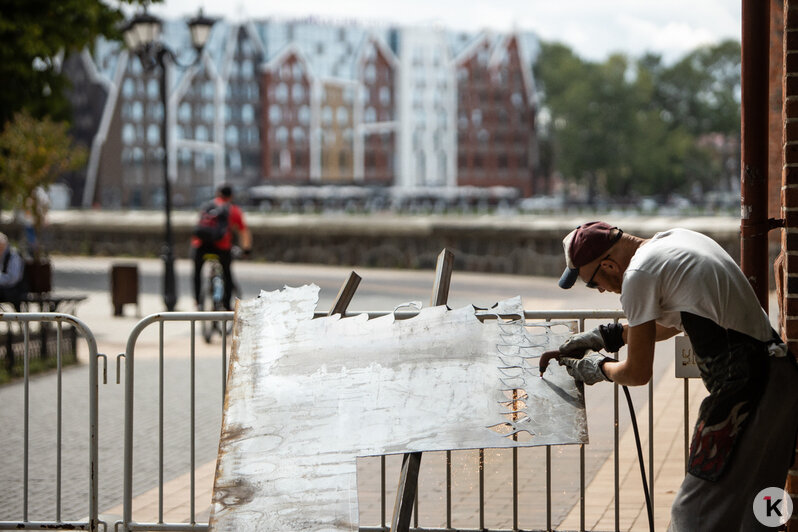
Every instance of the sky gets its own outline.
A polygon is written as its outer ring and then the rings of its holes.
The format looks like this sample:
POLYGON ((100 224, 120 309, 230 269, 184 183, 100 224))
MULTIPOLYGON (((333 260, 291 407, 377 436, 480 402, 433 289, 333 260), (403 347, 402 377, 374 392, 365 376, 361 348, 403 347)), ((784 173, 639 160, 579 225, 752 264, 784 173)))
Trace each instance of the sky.
POLYGON ((648 51, 661 54, 666 62, 674 61, 697 46, 730 38, 740 39, 741 23, 741 0, 398 0, 294 0, 279 2, 264 0, 167 0, 150 8, 158 16, 172 18, 193 16, 201 6, 206 15, 223 18, 233 22, 248 18, 301 18, 313 16, 334 21, 357 21, 362 23, 437 26, 460 30, 477 31, 487 29, 503 32, 515 29, 530 30, 546 41, 558 41, 567 44, 584 59, 600 61, 617 50, 637 57, 648 51))

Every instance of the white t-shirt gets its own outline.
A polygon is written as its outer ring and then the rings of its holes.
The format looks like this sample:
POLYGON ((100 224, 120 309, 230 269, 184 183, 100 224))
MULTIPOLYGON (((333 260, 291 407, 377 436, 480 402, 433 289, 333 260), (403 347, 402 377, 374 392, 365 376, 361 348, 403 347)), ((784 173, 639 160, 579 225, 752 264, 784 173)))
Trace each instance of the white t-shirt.
POLYGON ((659 233, 638 248, 624 274, 620 301, 631 327, 653 320, 662 325, 683 330, 680 312, 685 311, 710 319, 722 327, 743 333, 763 341, 771 339, 771 325, 750 284, 732 258, 712 239, 699 233, 684 229, 674 229, 659 233))

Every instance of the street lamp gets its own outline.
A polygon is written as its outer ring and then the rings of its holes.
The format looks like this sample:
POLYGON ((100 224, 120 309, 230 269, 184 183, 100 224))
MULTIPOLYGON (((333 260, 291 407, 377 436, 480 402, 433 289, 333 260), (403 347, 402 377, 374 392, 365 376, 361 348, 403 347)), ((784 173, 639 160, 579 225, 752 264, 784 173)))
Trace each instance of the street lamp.
POLYGON ((123 35, 126 46, 139 57, 145 70, 150 71, 159 66, 160 78, 160 92, 163 109, 163 122, 161 128, 161 134, 164 152, 163 159, 163 167, 165 206, 165 239, 162 256, 164 261, 163 293, 165 306, 168 311, 173 311, 177 301, 174 265, 173 236, 171 218, 171 185, 168 173, 169 164, 168 127, 168 98, 166 78, 166 65, 168 61, 177 66, 184 68, 191 66, 199 61, 215 20, 204 16, 201 8, 197 16, 188 21, 192 44, 196 52, 195 60, 190 65, 184 65, 179 62, 174 52, 167 47, 160 39, 162 24, 161 20, 145 11, 136 15, 123 29, 123 35))

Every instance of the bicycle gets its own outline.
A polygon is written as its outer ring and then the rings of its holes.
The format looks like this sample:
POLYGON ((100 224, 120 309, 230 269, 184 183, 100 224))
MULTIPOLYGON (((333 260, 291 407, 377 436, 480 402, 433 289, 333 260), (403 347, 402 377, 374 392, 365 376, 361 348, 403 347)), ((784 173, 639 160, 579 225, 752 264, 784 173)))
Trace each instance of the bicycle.
MULTIPOLYGON (((219 260, 219 256, 213 253, 206 253, 203 256, 208 272, 208 281, 204 294, 201 308, 216 311, 226 311, 223 300, 224 292, 224 282, 223 269, 219 260), (206 305, 205 302, 210 302, 210 305, 206 305)), ((223 330, 223 322, 219 321, 211 321, 203 320, 201 323, 203 337, 206 343, 210 343, 214 333, 224 336, 231 333, 232 329, 232 322, 228 322, 223 330)), ((233 295, 237 297, 238 291, 234 282, 232 288, 233 295)))

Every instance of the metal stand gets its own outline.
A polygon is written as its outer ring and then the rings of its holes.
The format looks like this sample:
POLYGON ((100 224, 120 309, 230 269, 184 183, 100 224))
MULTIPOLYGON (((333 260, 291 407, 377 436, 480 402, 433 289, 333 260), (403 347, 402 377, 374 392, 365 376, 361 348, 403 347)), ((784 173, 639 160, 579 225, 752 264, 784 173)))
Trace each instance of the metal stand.
MULTIPOLYGON (((418 479, 422 454, 420 451, 415 453, 408 453, 404 455, 391 526, 391 532, 408 532, 414 503, 416 503, 416 518, 418 514, 417 503, 418 479)), ((431 298, 431 306, 443 305, 447 303, 454 259, 453 253, 446 248, 438 256, 435 281, 431 298)))

